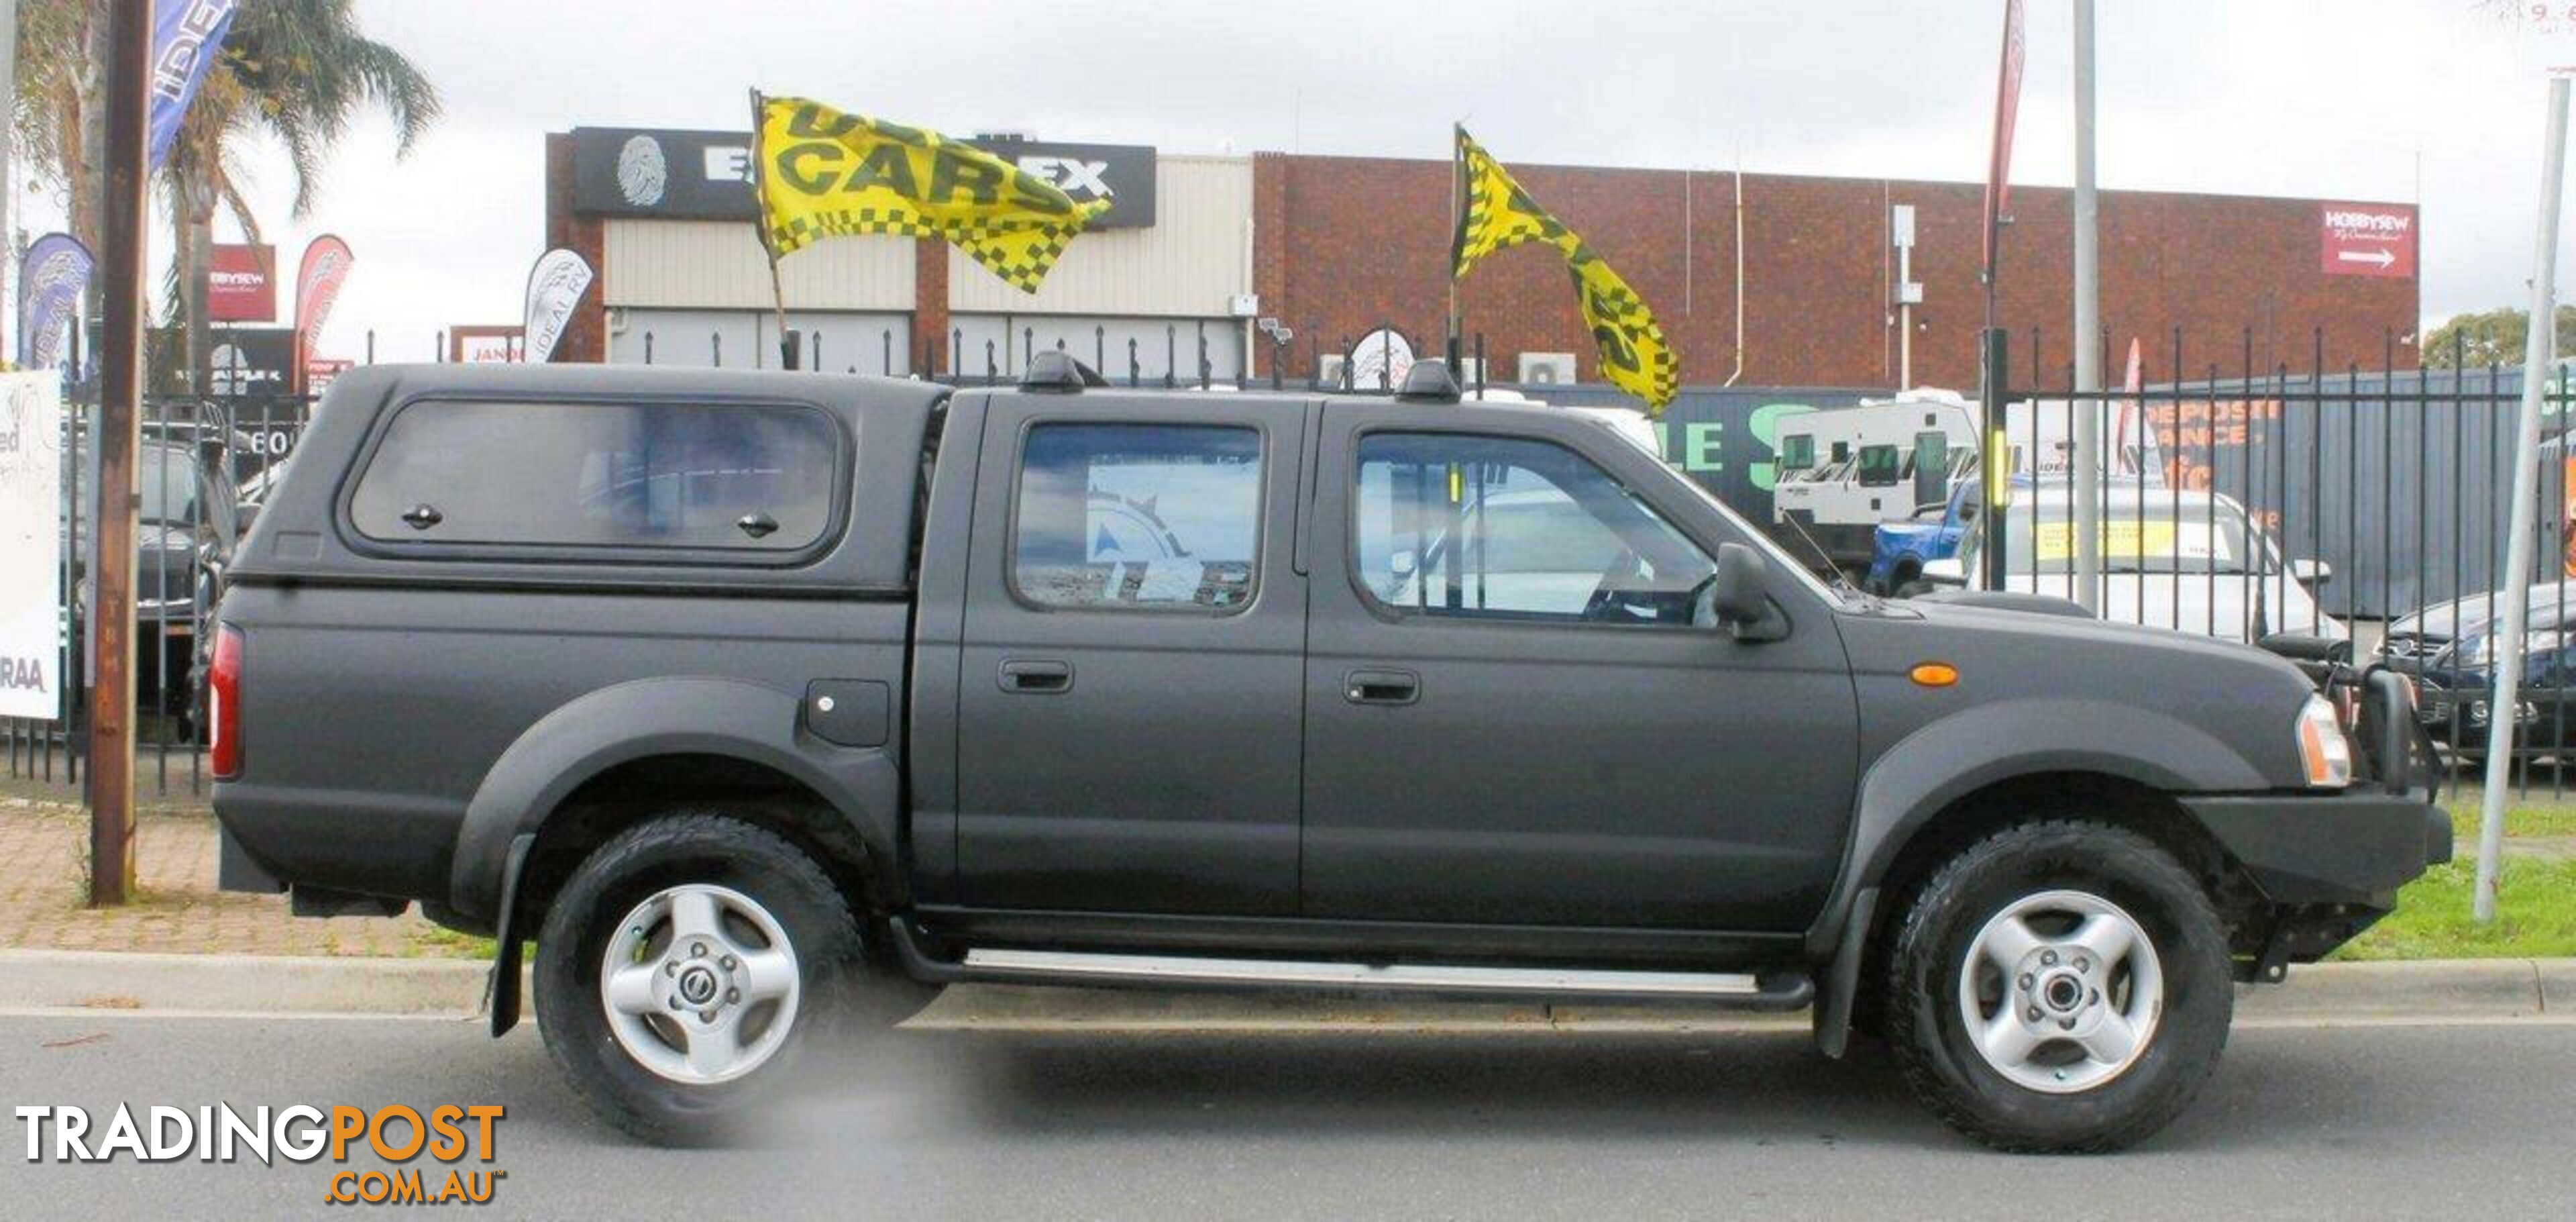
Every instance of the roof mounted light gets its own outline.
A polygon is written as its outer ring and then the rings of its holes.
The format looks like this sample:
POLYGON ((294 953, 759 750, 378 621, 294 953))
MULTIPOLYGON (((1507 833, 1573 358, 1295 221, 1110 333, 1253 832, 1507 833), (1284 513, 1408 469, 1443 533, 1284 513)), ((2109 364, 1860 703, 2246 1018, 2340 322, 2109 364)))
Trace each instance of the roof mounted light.
POLYGON ((1107 386, 1106 380, 1072 356, 1062 351, 1040 351, 1030 357, 1017 383, 1020 390, 1041 393, 1078 393, 1086 387, 1107 386))
POLYGON ((1418 359, 1410 366, 1395 397, 1401 401, 1412 402, 1457 403, 1460 398, 1460 387, 1444 359, 1418 359))

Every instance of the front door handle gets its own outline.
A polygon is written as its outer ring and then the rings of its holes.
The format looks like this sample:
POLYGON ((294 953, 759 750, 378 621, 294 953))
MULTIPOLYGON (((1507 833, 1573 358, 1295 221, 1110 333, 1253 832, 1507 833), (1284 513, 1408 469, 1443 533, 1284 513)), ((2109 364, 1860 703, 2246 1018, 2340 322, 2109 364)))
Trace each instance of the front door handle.
POLYGON ((1355 704, 1386 705, 1408 705, 1416 702, 1421 694, 1419 676, 1410 671, 1387 669, 1355 669, 1346 674, 1343 686, 1346 701, 1355 704))
POLYGON ((1065 661, 1038 659, 1010 659, 1000 663, 998 678, 1001 689, 1007 692, 1035 694, 1054 694, 1068 691, 1073 684, 1073 667, 1065 661))

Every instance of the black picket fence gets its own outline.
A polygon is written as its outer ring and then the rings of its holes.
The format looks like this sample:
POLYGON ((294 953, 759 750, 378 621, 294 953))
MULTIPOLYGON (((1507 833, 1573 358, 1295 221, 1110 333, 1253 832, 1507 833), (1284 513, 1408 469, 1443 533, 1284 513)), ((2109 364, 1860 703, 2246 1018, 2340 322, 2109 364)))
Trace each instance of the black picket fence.
MULTIPOLYGON (((1240 322, 1199 319, 1162 323, 1157 336, 1128 333, 1113 339, 1108 326, 1092 325, 1087 346, 1055 326, 1043 337, 1037 324, 1004 319, 998 337, 973 338, 964 327, 952 327, 945 337, 912 338, 881 327, 874 344, 860 343, 856 352, 825 346, 822 330, 791 328, 798 370, 923 378, 961 385, 992 385, 1016 380, 1036 352, 1054 351, 1074 356, 1113 384, 1136 388, 1241 387, 1362 392, 1396 390, 1390 369, 1378 364, 1373 376, 1357 374, 1351 361, 1330 362, 1327 355, 1351 352, 1357 336, 1341 335, 1337 346, 1326 346, 1320 326, 1257 331, 1267 373, 1256 373, 1254 349, 1235 342, 1228 360, 1218 332, 1241 332, 1240 322), (1338 376, 1325 376, 1327 365, 1337 366, 1338 376), (1291 367, 1311 372, 1291 377, 1291 367)), ((775 343, 727 344, 724 331, 665 334, 649 327, 636 338, 641 363, 762 369, 784 368, 786 354, 775 343)), ((1481 333, 1464 354, 1471 386, 1481 384, 1486 373, 1481 333)), ((1411 334, 1437 335, 1436 328, 1411 334)))

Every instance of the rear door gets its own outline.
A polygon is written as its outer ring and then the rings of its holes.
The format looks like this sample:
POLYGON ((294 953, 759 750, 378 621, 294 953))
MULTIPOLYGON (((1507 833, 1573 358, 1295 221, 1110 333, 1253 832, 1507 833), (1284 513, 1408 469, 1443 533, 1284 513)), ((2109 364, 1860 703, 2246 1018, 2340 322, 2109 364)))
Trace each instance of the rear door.
POLYGON ((1289 915, 1297 905, 1301 663, 1306 593, 1290 548, 1304 405, 1292 401, 1087 393, 1077 396, 996 394, 982 438, 959 680, 957 862, 961 901, 974 907, 1105 912, 1289 915))

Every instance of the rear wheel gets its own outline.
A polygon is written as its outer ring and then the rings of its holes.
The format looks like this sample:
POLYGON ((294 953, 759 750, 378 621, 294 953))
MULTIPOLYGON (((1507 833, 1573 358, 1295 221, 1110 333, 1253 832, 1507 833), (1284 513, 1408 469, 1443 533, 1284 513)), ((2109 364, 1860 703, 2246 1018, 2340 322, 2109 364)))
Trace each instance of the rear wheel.
POLYGON ((2106 824, 2068 820, 2030 823, 1998 831, 1957 854, 1920 889, 1893 938, 1887 1000, 1888 1033, 1912 1086, 1945 1121, 1977 1140, 2010 1151, 2098 1152, 2122 1148, 2152 1134, 2187 1107, 2217 1063, 2232 1015, 2232 975, 2219 917, 2199 882, 2169 854, 2139 834, 2106 824))
POLYGON ((697 1144, 723 1139, 792 1073, 799 1049, 832 1021, 841 986, 859 967, 862 941, 850 905, 817 863, 780 835, 719 814, 683 814, 654 819, 613 837, 581 865, 552 904, 538 940, 536 1003, 546 1047, 602 1118, 630 1133, 663 1144, 697 1144))

